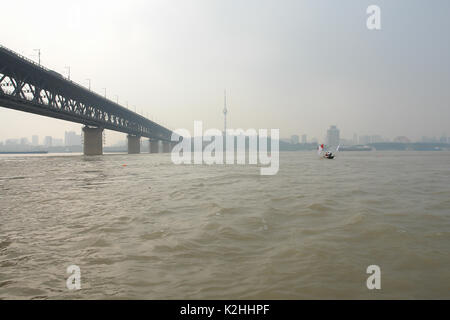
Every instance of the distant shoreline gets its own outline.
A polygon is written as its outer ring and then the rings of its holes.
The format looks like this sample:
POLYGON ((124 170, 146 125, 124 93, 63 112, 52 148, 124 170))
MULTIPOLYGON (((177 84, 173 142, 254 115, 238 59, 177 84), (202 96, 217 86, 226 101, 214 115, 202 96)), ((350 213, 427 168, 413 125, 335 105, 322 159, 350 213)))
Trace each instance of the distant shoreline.
POLYGON ((50 152, 46 151, 0 151, 0 154, 47 154, 50 152))
MULTIPOLYGON (((351 146, 341 145, 339 152, 359 152, 382 151, 450 151, 450 144, 440 143, 425 143, 415 142, 409 143, 387 142, 381 143, 373 143, 366 145, 353 145, 351 146)), ((83 150, 81 146, 76 146, 74 147, 52 147, 47 150, 5 150, 5 148, 0 151, 0 155, 9 154, 33 154, 76 153, 83 153, 83 150)), ((288 152, 303 151, 308 152, 317 150, 317 144, 313 143, 301 144, 291 144, 280 140, 279 147, 279 152, 288 152)), ((109 146, 103 148, 103 153, 127 153, 127 147, 117 147, 109 146)), ((148 148, 143 146, 141 149, 141 153, 147 153, 149 152, 148 148)))

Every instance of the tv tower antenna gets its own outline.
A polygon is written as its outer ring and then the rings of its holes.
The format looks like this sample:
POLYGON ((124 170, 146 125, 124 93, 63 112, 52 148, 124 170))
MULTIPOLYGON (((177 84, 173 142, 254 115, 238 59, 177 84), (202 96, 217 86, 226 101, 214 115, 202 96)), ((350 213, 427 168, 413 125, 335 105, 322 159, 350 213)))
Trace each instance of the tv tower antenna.
POLYGON ((224 107, 223 111, 224 117, 224 135, 226 135, 227 125, 227 112, 228 114, 227 106, 226 93, 226 89, 224 92, 224 107))

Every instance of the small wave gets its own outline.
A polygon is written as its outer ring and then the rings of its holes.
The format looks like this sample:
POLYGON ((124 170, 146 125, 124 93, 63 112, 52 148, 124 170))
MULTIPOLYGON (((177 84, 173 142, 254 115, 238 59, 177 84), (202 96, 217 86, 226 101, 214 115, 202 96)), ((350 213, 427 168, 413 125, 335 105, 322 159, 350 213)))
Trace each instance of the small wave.
POLYGON ((29 178, 30 177, 24 176, 14 176, 10 177, 0 177, 0 180, 5 180, 3 181, 12 180, 21 180, 29 178))
POLYGON ((0 241, 0 250, 4 249, 11 245, 13 243, 10 241, 6 240, 4 241, 0 241))
POLYGON ((320 203, 313 203, 306 207, 309 209, 313 211, 324 213, 330 211, 331 209, 331 208, 320 203))
POLYGON ((6 287, 14 283, 16 283, 12 280, 6 280, 1 282, 0 283, 0 287, 6 287))
POLYGON ((242 210, 241 208, 233 207, 230 207, 226 208, 220 208, 219 212, 217 212, 221 215, 227 215, 234 214, 238 214, 242 212, 242 210))
POLYGON ((159 231, 158 231, 146 233, 140 236, 141 239, 146 240, 153 240, 163 238, 165 235, 166 237, 166 232, 163 230, 159 231))
POLYGON ((107 241, 101 238, 100 238, 95 241, 95 242, 91 244, 91 247, 109 247, 111 244, 107 241))

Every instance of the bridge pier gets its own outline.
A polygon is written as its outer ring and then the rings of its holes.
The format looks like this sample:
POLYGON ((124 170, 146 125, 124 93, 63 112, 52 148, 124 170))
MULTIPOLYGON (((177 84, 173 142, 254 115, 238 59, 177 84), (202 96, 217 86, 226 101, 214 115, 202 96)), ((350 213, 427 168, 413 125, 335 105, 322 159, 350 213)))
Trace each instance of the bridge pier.
POLYGON ((128 134, 127 136, 128 144, 128 154, 139 154, 140 152, 140 136, 137 136, 128 134))
POLYGON ((169 153, 171 152, 173 147, 172 142, 168 141, 164 141, 162 142, 163 148, 163 153, 169 153))
POLYGON ((159 140, 156 140, 152 139, 150 140, 149 141, 149 152, 152 153, 159 153, 159 140))
POLYGON ((103 155, 103 128, 93 127, 83 126, 84 139, 83 148, 84 155, 90 156, 95 155, 103 155))

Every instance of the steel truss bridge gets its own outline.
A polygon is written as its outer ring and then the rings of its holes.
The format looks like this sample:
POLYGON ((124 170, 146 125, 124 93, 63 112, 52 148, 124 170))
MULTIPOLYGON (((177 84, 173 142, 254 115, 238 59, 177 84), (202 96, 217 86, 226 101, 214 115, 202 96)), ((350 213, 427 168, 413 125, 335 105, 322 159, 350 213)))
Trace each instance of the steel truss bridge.
POLYGON ((8 108, 78 123, 89 126, 113 130, 140 137, 147 137, 153 140, 171 141, 172 131, 96 93, 65 78, 60 74, 44 67, 0 45, 0 106, 8 108))

